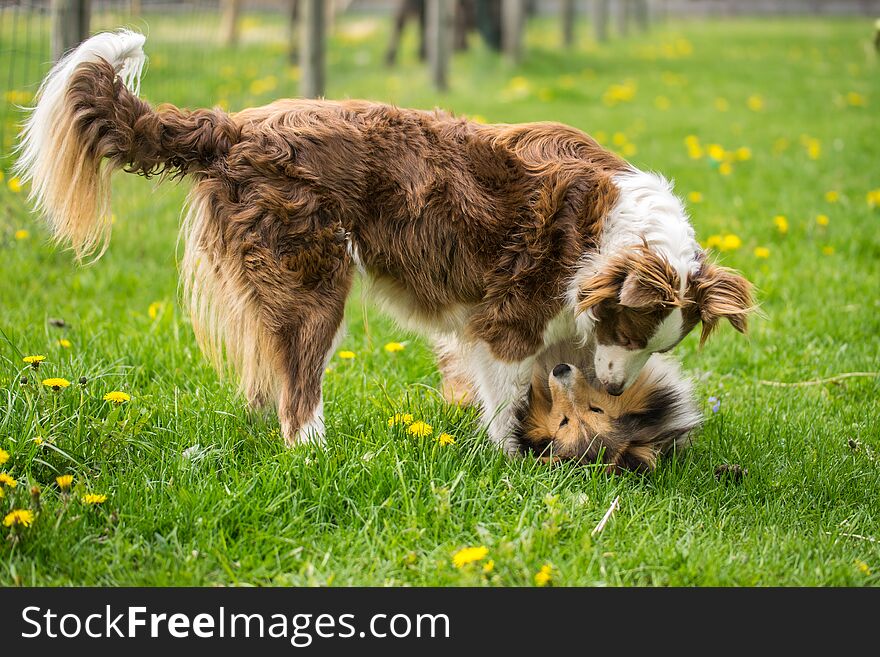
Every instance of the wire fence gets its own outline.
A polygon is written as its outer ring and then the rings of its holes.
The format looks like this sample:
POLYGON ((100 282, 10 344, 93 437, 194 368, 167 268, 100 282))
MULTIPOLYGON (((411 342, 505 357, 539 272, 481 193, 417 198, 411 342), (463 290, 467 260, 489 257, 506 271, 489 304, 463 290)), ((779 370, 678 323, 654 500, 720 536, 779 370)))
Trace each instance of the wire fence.
MULTIPOLYGON (((235 63, 237 49, 223 46, 219 39, 221 16, 219 0, 186 0, 179 2, 132 0, 92 0, 90 32, 126 27, 141 31, 149 36, 151 49, 150 68, 168 69, 163 78, 162 98, 185 106, 205 98, 208 84, 216 92, 217 80, 195 75, 197 71, 203 72, 209 63, 219 71, 224 64, 235 63)), ((11 163, 11 155, 23 116, 23 109, 32 103, 41 81, 52 65, 52 20, 50 0, 5 0, 0 5, 0 168, 7 169, 11 163)), ((277 24, 271 36, 264 30, 248 31, 248 36, 264 46, 268 38, 277 41, 285 37, 281 12, 277 10, 269 24, 277 24)))

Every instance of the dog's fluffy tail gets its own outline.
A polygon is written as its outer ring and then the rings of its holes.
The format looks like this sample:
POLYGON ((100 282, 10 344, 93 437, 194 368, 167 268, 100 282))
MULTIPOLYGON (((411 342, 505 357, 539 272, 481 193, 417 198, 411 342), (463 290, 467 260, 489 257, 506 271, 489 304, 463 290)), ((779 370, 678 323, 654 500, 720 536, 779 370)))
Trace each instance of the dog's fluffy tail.
POLYGON ((229 116, 217 109, 189 112, 167 105, 154 109, 137 96, 145 60, 143 35, 125 30, 94 35, 58 62, 51 70, 38 91, 36 104, 25 122, 18 148, 17 175, 31 184, 30 198, 47 218, 58 241, 69 242, 79 258, 98 250, 100 255, 106 247, 110 226, 109 215, 110 173, 119 168, 146 176, 163 173, 183 175, 208 168, 237 141, 239 132, 229 116))

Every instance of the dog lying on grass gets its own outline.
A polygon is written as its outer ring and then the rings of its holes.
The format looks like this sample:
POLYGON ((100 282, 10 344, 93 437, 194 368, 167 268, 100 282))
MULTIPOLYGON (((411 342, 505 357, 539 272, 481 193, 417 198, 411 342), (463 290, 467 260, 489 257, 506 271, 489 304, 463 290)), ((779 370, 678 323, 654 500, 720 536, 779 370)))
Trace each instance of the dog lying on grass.
MULTIPOLYGON (((564 342, 547 348, 536 361, 528 390, 513 404, 514 426, 512 435, 520 452, 535 454, 547 462, 572 461, 584 464, 605 463, 610 471, 628 470, 645 472, 653 470, 660 455, 674 448, 686 445, 692 433, 703 422, 691 381, 683 374, 677 361, 670 356, 658 354, 652 355, 633 384, 619 396, 610 395, 597 381, 593 367, 593 351, 576 343, 564 342)), ((440 361, 444 396, 448 402, 466 405, 474 400, 472 385, 454 357, 447 353, 440 361)))
POLYGON ((193 183, 182 228, 184 293, 201 347, 219 370, 230 364, 252 406, 276 405, 286 443, 324 438, 322 380, 326 364, 342 334, 344 307, 356 269, 371 282, 371 296, 403 325, 438 341, 470 368, 492 440, 515 452, 513 401, 527 388, 536 359, 545 346, 564 339, 595 344, 595 376, 610 395, 621 395, 636 379, 652 353, 671 349, 701 321, 704 340, 722 318, 744 333, 752 305, 750 284, 736 272, 707 262, 682 205, 662 176, 639 171, 580 131, 560 124, 483 125, 443 113, 403 109, 366 101, 285 100, 231 114, 218 109, 183 110, 166 104, 154 108, 136 95, 145 58, 143 35, 123 30, 94 36, 55 65, 42 85, 19 144, 18 174, 31 184, 30 197, 48 219, 57 238, 70 243, 79 257, 105 247, 109 232, 109 176, 116 169, 147 176, 189 177, 193 183))

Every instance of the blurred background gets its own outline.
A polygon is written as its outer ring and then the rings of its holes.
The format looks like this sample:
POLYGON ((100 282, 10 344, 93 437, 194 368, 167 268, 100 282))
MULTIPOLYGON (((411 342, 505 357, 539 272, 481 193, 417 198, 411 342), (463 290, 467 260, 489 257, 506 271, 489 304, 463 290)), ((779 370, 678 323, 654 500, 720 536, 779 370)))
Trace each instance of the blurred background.
MULTIPOLYGON (((468 111, 481 107, 480 95, 501 93, 501 99, 513 102, 530 99, 546 103, 599 87, 596 78, 609 71, 605 58, 614 54, 614 43, 625 43, 628 57, 636 56, 641 70, 657 69, 650 62, 684 59, 693 55, 693 44, 680 34, 683 21, 704 21, 708 35, 726 41, 723 26, 735 17, 762 17, 766 19, 819 17, 831 23, 841 17, 880 17, 880 0, 200 0, 6 0, 0 4, 0 144, 5 165, 14 139, 22 105, 28 105, 51 62, 91 33, 124 25, 147 33, 151 60, 148 87, 162 90, 153 100, 188 105, 214 104, 233 110, 283 96, 366 97, 413 105, 450 105, 448 93, 469 93, 468 111), (554 71, 575 76, 561 77, 553 87, 535 86, 514 72, 554 71), (489 81, 507 75, 507 85, 497 90, 489 81)), ((636 92, 633 82, 625 80, 600 92, 595 100, 616 104, 630 101, 636 92)), ((865 43, 878 28, 865 20, 865 43)), ((508 122, 523 119, 515 113, 490 119, 508 122)), ((655 103, 661 110, 672 101, 661 96, 655 103)))

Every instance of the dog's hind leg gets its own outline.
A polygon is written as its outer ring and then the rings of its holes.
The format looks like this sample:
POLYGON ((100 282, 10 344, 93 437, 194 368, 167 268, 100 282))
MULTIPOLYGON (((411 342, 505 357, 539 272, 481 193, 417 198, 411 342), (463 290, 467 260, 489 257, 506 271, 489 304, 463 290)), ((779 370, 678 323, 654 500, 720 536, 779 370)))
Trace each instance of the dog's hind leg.
POLYGON ((475 403, 476 399, 475 385, 473 378, 466 365, 469 357, 467 348, 456 336, 445 335, 434 340, 433 348, 437 359, 437 365, 441 375, 441 393, 445 401, 450 405, 469 406, 475 403))
POLYGON ((278 404, 278 410, 282 433, 287 445, 292 446, 304 442, 324 442, 325 432, 322 385, 324 372, 333 351, 344 333, 342 325, 342 306, 336 310, 321 317, 310 316, 294 326, 290 326, 283 339, 284 351, 282 379, 278 404))

